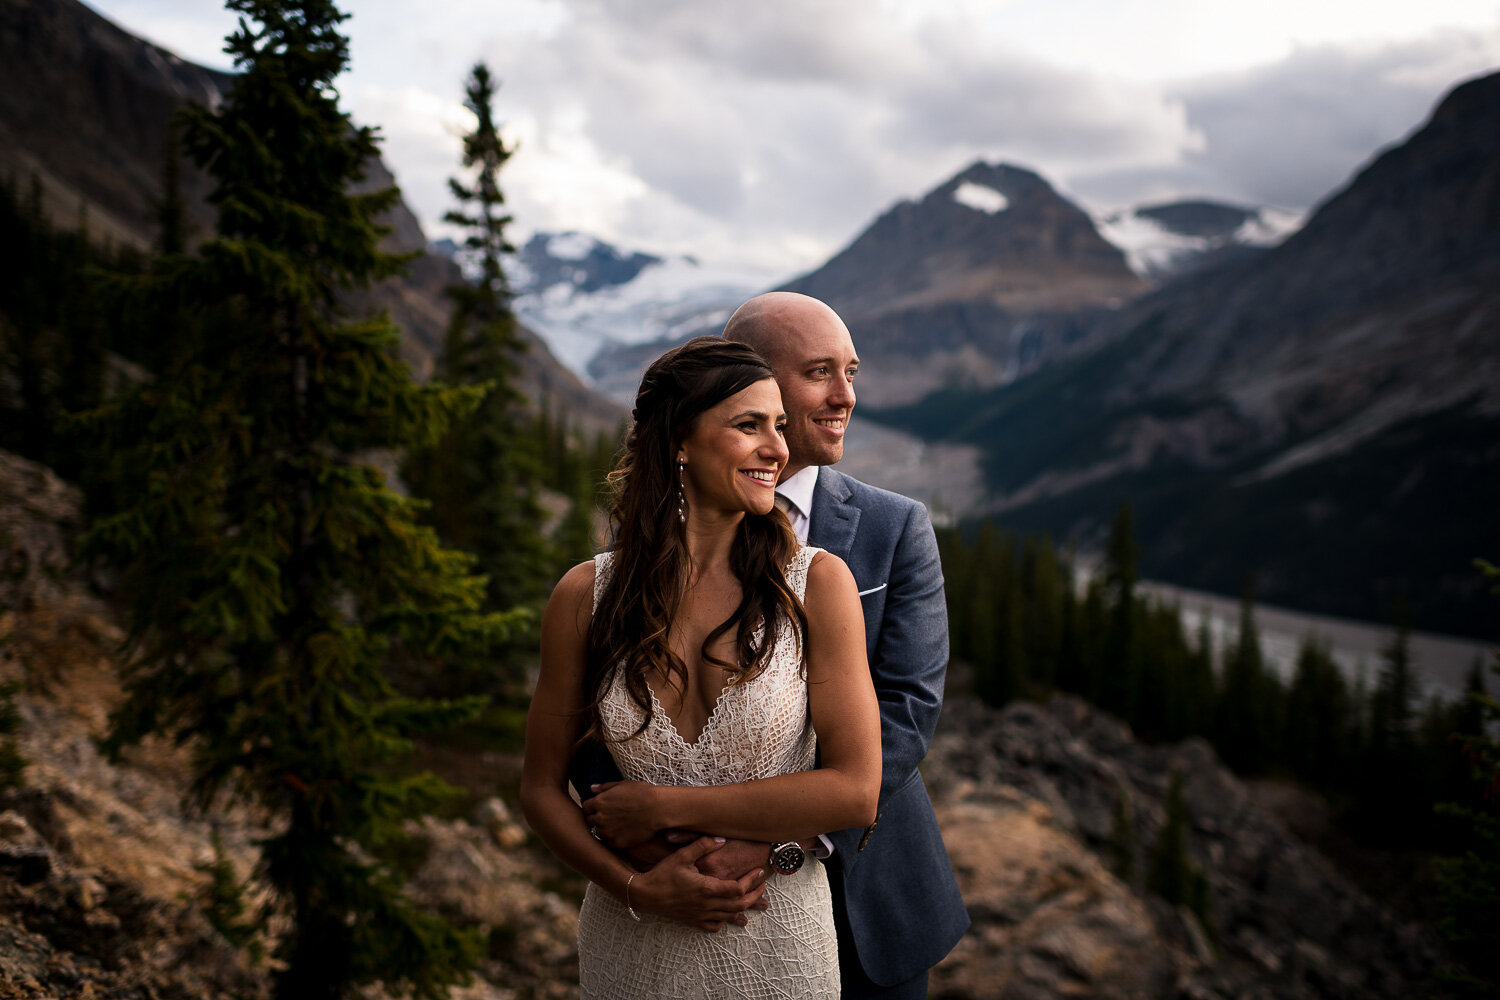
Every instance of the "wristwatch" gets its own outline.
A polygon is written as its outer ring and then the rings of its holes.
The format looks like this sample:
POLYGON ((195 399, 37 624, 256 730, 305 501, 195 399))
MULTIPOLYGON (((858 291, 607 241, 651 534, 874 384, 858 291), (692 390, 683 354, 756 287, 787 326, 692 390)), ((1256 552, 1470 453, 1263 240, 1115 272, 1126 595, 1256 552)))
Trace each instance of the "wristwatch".
POLYGON ((806 856, 802 847, 796 841, 771 844, 768 866, 777 873, 783 875, 790 875, 796 873, 803 866, 806 856))

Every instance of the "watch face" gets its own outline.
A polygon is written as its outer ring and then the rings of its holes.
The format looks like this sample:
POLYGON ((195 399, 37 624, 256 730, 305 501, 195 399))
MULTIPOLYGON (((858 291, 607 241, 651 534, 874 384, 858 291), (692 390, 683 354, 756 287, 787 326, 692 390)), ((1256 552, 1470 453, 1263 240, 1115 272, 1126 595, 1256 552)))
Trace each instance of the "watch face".
POLYGON ((780 874, 788 875, 797 872, 803 865, 805 858, 802 848, 794 843, 779 846, 775 851, 771 863, 780 874))

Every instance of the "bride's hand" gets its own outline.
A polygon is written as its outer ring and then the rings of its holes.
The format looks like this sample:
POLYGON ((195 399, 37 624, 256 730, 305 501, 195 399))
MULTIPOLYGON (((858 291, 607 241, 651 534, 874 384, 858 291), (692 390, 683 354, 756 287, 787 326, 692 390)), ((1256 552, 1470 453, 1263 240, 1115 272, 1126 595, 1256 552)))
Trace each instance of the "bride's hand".
POLYGON ((658 788, 650 783, 634 781, 618 781, 591 786, 594 796, 582 803, 585 818, 595 836, 616 850, 628 850, 650 840, 659 829, 655 812, 658 788))
POLYGON ((631 882, 629 903, 637 910, 661 916, 715 934, 727 923, 744 924, 747 918, 746 910, 761 908, 764 870, 754 869, 738 880, 721 879, 703 874, 698 865, 724 845, 724 838, 701 837, 665 858, 652 869, 637 876, 631 882))

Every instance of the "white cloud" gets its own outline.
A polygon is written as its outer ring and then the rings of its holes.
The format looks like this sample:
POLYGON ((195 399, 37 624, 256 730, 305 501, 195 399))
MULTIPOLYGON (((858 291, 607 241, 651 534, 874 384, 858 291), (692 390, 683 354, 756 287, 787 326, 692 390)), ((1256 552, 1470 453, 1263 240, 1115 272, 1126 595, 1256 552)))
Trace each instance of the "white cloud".
MULTIPOLYGON (((1254 4, 1206 4, 1199 0, 768 0, 731 6, 680 0, 346 0, 353 66, 342 88, 358 121, 382 125, 386 154, 409 200, 431 233, 447 206, 445 178, 458 168, 453 123, 466 73, 482 57, 500 79, 496 115, 521 148, 501 176, 518 231, 580 229, 633 248, 801 268, 820 263, 896 200, 920 195, 975 159, 1006 160, 1031 168, 1096 210, 1146 200, 1198 195, 1301 209, 1326 194, 1379 147, 1410 131, 1454 80, 1500 64, 1500 6, 1493 0, 1259 0, 1254 4)), ((106 14, 198 61, 211 59, 232 19, 203 0, 94 0, 106 14)))

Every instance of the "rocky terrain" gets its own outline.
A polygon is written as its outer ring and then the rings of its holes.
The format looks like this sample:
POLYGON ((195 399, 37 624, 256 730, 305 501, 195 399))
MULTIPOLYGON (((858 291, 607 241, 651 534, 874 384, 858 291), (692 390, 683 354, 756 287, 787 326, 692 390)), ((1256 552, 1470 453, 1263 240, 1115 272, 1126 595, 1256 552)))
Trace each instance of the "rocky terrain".
MULTIPOLYGON (((1430 931, 1403 923, 1351 886, 1327 861, 1302 844, 1196 741, 1168 747, 1143 747, 1117 722, 1070 698, 991 711, 955 694, 924 768, 975 925, 933 977, 933 996, 948 998, 1286 998, 1405 997, 1428 992, 1440 954, 1430 931), (1206 874, 1210 891, 1207 923, 1114 874, 1108 861, 1127 843, 1139 873, 1165 822, 1167 788, 1173 773, 1183 775, 1190 857, 1206 874), (1113 818, 1122 807, 1133 832, 1122 837, 1113 818)), ((205 816, 182 807, 186 760, 181 749, 149 743, 110 765, 94 746, 120 693, 115 662, 122 624, 69 559, 79 523, 77 492, 40 466, 0 453, 0 680, 21 680, 19 749, 30 762, 23 787, 0 792, 0 1000, 86 997, 187 999, 267 996, 268 968, 249 948, 230 945, 204 909, 217 835, 237 881, 250 880, 263 821, 229 802, 205 816)), ((488 946, 476 980, 453 994, 464 1000, 567 997, 576 994, 576 912, 582 885, 557 866, 506 805, 518 768, 513 756, 489 753, 441 760, 443 773, 489 789, 465 815, 410 825, 421 850, 410 871, 413 897, 482 934, 488 946)), ((255 936, 262 948, 275 923, 255 936)))
POLYGON ((1352 886, 1329 861, 1295 838, 1247 786, 1223 768, 1203 740, 1156 748, 1137 744, 1127 726, 1075 699, 1058 698, 1046 706, 1017 702, 996 713, 963 699, 951 700, 925 769, 975 927, 933 977, 936 994, 945 997, 1259 997, 1293 1000, 1327 997, 1393 998, 1420 995, 1431 988, 1441 953, 1431 932, 1398 919, 1352 886), (1138 874, 1165 826, 1167 793, 1173 775, 1180 775, 1188 820, 1187 854, 1208 880, 1207 922, 1140 890, 1140 876, 1122 882, 1105 863, 1125 850, 1138 874), (1122 837, 1115 816, 1129 816, 1130 833, 1122 837))

